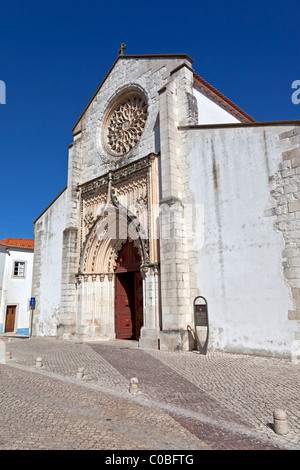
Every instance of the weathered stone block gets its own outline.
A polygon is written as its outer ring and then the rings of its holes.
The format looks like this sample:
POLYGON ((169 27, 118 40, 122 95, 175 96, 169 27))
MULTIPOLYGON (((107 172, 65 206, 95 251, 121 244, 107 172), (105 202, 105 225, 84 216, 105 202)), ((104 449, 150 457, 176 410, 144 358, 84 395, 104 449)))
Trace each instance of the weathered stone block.
POLYGON ((282 156, 283 160, 286 160, 294 158, 300 156, 300 147, 296 147, 296 148, 289 150, 286 151, 282 153, 282 156))
POLYGON ((292 311, 288 311, 288 319, 291 320, 300 320, 300 311, 298 310, 294 310, 292 311))
POLYGON ((289 212, 293 212, 300 211, 300 201, 295 201, 297 202, 293 202, 288 205, 288 208, 289 212))
POLYGON ((300 153, 297 157, 293 157, 292 160, 292 166, 293 168, 298 167, 300 166, 300 153))

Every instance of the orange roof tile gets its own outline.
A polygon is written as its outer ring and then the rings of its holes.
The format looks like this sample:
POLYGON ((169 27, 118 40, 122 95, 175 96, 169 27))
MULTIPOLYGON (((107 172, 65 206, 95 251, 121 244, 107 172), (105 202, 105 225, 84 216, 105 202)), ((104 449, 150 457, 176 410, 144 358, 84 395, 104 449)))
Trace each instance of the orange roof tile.
POLYGON ((9 238, 8 238, 4 239, 5 240, 0 241, 0 245, 8 246, 13 247, 30 249, 34 249, 34 240, 30 239, 9 238))
POLYGON ((244 111, 236 105, 231 101, 215 88, 207 82, 201 77, 195 73, 193 73, 195 81, 201 86, 202 85, 207 92, 221 99, 224 103, 225 104, 229 105, 229 109, 230 107, 233 113, 234 112, 238 114, 244 121, 245 122, 256 122, 255 120, 244 111))

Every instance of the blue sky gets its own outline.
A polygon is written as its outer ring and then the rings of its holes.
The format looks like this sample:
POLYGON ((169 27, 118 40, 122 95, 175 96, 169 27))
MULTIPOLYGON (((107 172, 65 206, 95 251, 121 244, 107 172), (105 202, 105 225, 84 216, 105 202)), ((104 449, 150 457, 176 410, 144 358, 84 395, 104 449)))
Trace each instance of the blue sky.
POLYGON ((191 0, 187 2, 155 0, 148 2, 130 0, 124 1, 65 0, 46 2, 39 0, 0 0, 0 79, 6 83, 6 105, 0 105, 0 240, 8 237, 33 238, 33 222, 67 184, 68 145, 72 142, 72 128, 117 57, 121 41, 127 45, 127 55, 146 54, 186 53, 193 58, 195 71, 258 121, 291 120, 300 119, 300 106, 292 103, 292 82, 300 79, 299 47, 300 43, 300 22, 299 3, 295 1, 218 1, 212 2, 191 0))

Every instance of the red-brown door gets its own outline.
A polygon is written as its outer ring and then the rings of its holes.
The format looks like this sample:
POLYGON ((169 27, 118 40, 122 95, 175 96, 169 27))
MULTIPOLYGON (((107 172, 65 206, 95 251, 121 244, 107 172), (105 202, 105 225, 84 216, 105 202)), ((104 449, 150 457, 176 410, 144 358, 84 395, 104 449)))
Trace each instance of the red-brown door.
POLYGON ((16 310, 16 306, 7 306, 6 317, 5 330, 6 334, 8 332, 14 332, 15 322, 16 310))
POLYGON ((116 337, 119 339, 130 339, 134 337, 134 292, 133 277, 133 273, 123 273, 121 274, 116 274, 116 337))
POLYGON ((128 242, 124 244, 117 261, 115 294, 115 318, 116 338, 121 339, 133 339, 138 340, 140 335, 140 330, 143 324, 143 283, 140 271, 141 260, 138 252, 132 243, 128 242))

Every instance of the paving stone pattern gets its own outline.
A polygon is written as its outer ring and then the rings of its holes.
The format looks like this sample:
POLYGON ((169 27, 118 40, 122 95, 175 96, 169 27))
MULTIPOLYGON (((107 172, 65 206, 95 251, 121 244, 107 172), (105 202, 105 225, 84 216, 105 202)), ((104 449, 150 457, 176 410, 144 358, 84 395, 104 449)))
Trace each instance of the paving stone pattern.
POLYGON ((300 366, 285 360, 217 353, 202 356, 195 351, 186 353, 140 350, 135 342, 120 341, 89 343, 43 338, 19 339, 4 337, 6 350, 12 352, 12 359, 0 367, 1 380, 0 385, 1 412, 0 417, 0 448, 50 448, 155 449, 184 449, 188 448, 233 449, 300 449, 300 421, 299 400, 300 366), (288 415, 289 432, 287 436, 277 436, 272 429, 273 409, 283 407, 288 415), (129 394, 129 382, 132 377, 138 377, 139 394, 134 397, 129 394), (36 357, 43 357, 44 368, 40 371, 35 369, 36 357), (76 380, 77 367, 84 367, 84 378, 80 381, 76 380))
MULTIPOLYGON (((300 443, 298 430, 299 424, 299 410, 297 388, 299 392, 299 374, 298 384, 293 382, 294 371, 295 367, 288 367, 293 388, 286 395, 292 395, 294 409, 298 410, 298 418, 294 418, 295 432, 291 432, 289 443, 270 432, 273 418, 273 409, 284 403, 280 394, 269 409, 269 413, 262 426, 263 417, 260 416, 263 402, 269 400, 268 382, 263 388, 265 393, 257 393, 257 384, 260 384, 259 377, 264 383, 264 376, 260 374, 264 369, 255 374, 252 369, 253 361, 262 364, 273 362, 268 359, 218 354, 213 354, 210 358, 193 353, 173 353, 158 351, 142 351, 138 349, 130 349, 124 354, 123 348, 114 348, 100 344, 92 346, 100 355, 113 365, 116 370, 121 371, 129 379, 134 376, 139 377, 139 387, 143 395, 169 411, 171 416, 213 448, 220 449, 263 449, 283 446, 300 448, 300 443), (238 361, 238 368, 234 367, 234 361, 238 361), (255 400, 249 403, 251 395, 255 400), (264 442, 259 441, 261 437, 265 437, 264 442), (246 358, 248 365, 243 367, 246 358), (201 366, 206 363, 206 370, 201 366), (210 375, 210 379, 204 377, 210 375), (248 385, 251 389, 249 394, 248 385), (247 369, 249 374, 247 378, 247 369)), ((284 369, 285 361, 275 361, 275 366, 280 364, 280 370, 284 369)), ((267 372, 266 381, 271 374, 276 380, 276 372, 272 373, 267 372)))
POLYGON ((66 381, 58 380, 42 373, 38 374, 4 365, 0 365, 0 398, 1 402, 0 425, 0 450, 7 450, 115 450, 136 450, 169 449, 201 450, 206 448, 196 437, 175 421, 166 413, 145 407, 133 402, 110 395, 66 381))

